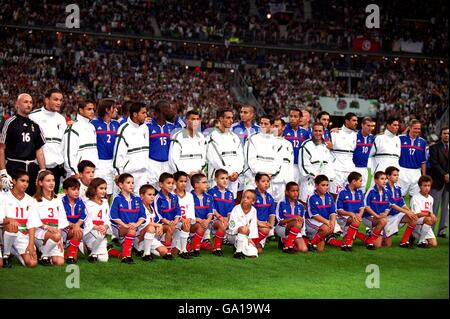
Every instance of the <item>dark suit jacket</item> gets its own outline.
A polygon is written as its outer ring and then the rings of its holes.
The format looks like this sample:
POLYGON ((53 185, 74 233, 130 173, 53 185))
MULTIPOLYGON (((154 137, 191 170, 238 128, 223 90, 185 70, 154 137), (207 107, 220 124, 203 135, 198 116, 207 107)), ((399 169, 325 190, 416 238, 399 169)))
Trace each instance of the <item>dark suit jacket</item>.
MULTIPOLYGON (((431 168, 430 170, 430 174, 433 179, 432 189, 441 189, 444 184, 444 175, 449 173, 449 160, 445 153, 444 148, 444 144, 442 140, 437 143, 431 146, 430 146, 429 150, 430 156, 429 160, 431 168)), ((450 184, 446 183, 446 188, 448 188, 450 184)))

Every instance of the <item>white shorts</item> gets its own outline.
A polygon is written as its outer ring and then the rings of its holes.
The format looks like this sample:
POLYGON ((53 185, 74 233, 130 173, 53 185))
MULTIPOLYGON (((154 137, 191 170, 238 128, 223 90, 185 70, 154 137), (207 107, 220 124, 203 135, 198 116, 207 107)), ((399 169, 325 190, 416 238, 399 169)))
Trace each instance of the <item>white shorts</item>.
POLYGON ((400 212, 401 213, 399 213, 395 215, 388 215, 387 218, 387 222, 383 230, 383 237, 386 238, 390 237, 398 232, 399 228, 400 228, 404 225, 401 222, 402 218, 406 215, 405 214, 400 212))
POLYGON ((309 196, 311 196, 314 192, 315 189, 314 180, 311 178, 308 179, 304 177, 303 176, 300 180, 299 189, 300 187, 300 200, 303 202, 307 203, 309 196))
POLYGON ((373 216, 369 216, 371 217, 366 217, 362 218, 363 224, 368 228, 372 229, 373 227, 372 222, 373 216))
MULTIPOLYGON (((158 237, 155 236, 152 241, 151 250, 150 250, 153 255, 160 256, 159 251, 158 253, 157 248, 162 247, 163 245, 158 237)), ((133 243, 133 247, 137 250, 139 251, 143 251, 144 249, 144 239, 141 241, 136 237, 133 243)))
POLYGON ((418 183, 418 181, 421 176, 421 172, 420 168, 416 169, 411 169, 400 167, 398 184, 401 188, 402 192, 402 196, 404 196, 409 193, 410 196, 414 196, 420 193, 420 189, 418 183))
POLYGON ((277 203, 284 200, 285 198, 285 192, 286 184, 284 183, 271 183, 272 195, 274 199, 275 203, 277 203))
POLYGON ((173 173, 168 161, 164 162, 161 162, 150 159, 148 159, 148 171, 147 180, 149 184, 153 186, 158 190, 160 190, 159 183, 159 178, 161 174, 165 172, 169 173, 173 173))
POLYGON ((95 170, 95 176, 101 178, 105 180, 107 184, 107 194, 112 194, 113 192, 114 178, 115 172, 113 168, 112 161, 113 160, 99 160, 98 165, 95 170))
MULTIPOLYGON (((242 252, 244 255, 252 257, 254 256, 258 256, 258 252, 257 248, 253 245, 249 243, 250 239, 250 237, 248 242, 244 244, 242 252)), ((226 237, 229 243, 230 243, 236 247, 236 242, 237 234, 234 234, 226 233, 226 237)))
MULTIPOLYGON (((287 227, 278 225, 276 226, 275 227, 275 231, 277 235, 278 236, 282 238, 282 239, 287 238, 286 232, 286 228, 287 227)), ((296 238, 302 238, 304 235, 306 238, 306 222, 304 222, 301 229, 296 238)))
MULTIPOLYGON (((238 191, 243 191, 249 189, 254 189, 256 186, 252 188, 251 183, 252 182, 247 180, 249 179, 244 174, 240 174, 237 181, 238 183, 238 191), (248 188, 247 185, 247 184, 249 184, 248 188)), ((253 178, 253 186, 254 184, 254 176, 253 178)))
POLYGON ((330 182, 329 191, 333 194, 338 194, 348 183, 348 175, 349 175, 351 171, 335 171, 335 176, 332 182, 330 182))
MULTIPOLYGON (((39 228, 35 228, 35 244, 37 248, 41 251, 42 251, 43 244, 45 236, 46 230, 39 228)), ((50 252, 48 257, 64 257, 64 251, 61 251, 57 244, 50 252)))
MULTIPOLYGON (((417 239, 419 239, 422 234, 423 230, 422 231, 423 223, 421 224, 416 224, 416 226, 413 232, 413 236, 417 239)), ((433 228, 430 228, 427 232, 424 239, 436 239, 435 234, 434 236, 433 228)))
MULTIPOLYGON (((292 181, 297 182, 295 183, 300 183, 300 182, 302 178, 302 176, 301 176, 299 167, 300 163, 298 164, 293 164, 293 166, 294 170, 293 168, 294 175, 292 181)), ((300 162, 300 159, 299 160, 300 162)))
POLYGON ((244 185, 245 186, 241 187, 241 179, 242 175, 239 176, 239 190, 244 190, 253 189, 253 190, 256 188, 255 177, 254 175, 250 173, 246 173, 246 175, 242 178, 244 185))
MULTIPOLYGON (((385 172, 386 168, 390 166, 393 166, 400 169, 399 163, 399 159, 395 157, 382 157, 384 158, 378 157, 374 157, 372 175, 375 175, 376 172, 381 171, 385 172)), ((372 178, 371 186, 375 185, 374 184, 374 178, 372 178)))
POLYGON ((355 167, 355 170, 353 171, 360 173, 362 176, 362 185, 361 189, 364 195, 366 191, 366 189, 368 178, 368 168, 366 167, 355 167))
POLYGON ((23 233, 19 232, 18 232, 14 242, 12 248, 15 248, 20 255, 25 254, 26 251, 29 243, 29 235, 24 235, 23 233))
POLYGON ((309 238, 311 238, 315 236, 319 230, 319 228, 324 224, 312 218, 310 219, 306 218, 308 219, 305 219, 306 229, 306 233, 309 238))
POLYGON ((96 230, 91 230, 91 231, 83 236, 83 241, 86 246, 91 250, 91 255, 96 255, 107 254, 107 241, 106 236, 101 234, 101 233, 96 230), (94 250, 92 250, 92 247, 93 243, 99 238, 103 238, 103 240, 99 246, 94 250))
POLYGON ((345 236, 348 230, 349 225, 347 225, 347 223, 349 216, 344 216, 337 214, 336 223, 339 226, 342 231, 344 236, 345 236))

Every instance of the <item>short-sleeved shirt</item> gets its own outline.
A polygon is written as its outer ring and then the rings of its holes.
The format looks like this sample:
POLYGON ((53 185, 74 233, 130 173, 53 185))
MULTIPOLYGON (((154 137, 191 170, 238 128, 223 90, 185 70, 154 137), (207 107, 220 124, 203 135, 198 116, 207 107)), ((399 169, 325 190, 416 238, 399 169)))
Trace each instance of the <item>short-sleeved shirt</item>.
POLYGON ((112 224, 117 225, 117 220, 121 220, 124 224, 135 223, 140 219, 146 219, 145 209, 144 205, 139 197, 133 194, 130 194, 130 201, 129 203, 122 193, 119 193, 114 199, 111 208, 110 213, 110 217, 112 224))
MULTIPOLYGON (((397 186, 394 185, 394 186, 393 190, 391 187, 388 182, 385 188, 390 200, 390 205, 394 204, 400 207, 401 207, 405 206, 405 202, 403 197, 402 194, 401 187, 397 186)), ((389 215, 394 216, 401 212, 399 212, 399 211, 392 208, 391 207, 389 214, 389 215)))
POLYGON ((170 148, 171 136, 172 130, 174 132, 175 126, 167 121, 161 127, 153 118, 147 125, 149 133, 149 158, 156 161, 160 162, 164 162, 168 161, 169 149, 170 148))
POLYGON ((401 144, 401 153, 399 161, 400 168, 401 167, 412 169, 416 169, 421 168, 421 165, 427 161, 426 155, 426 151, 427 143, 424 139, 420 137, 416 137, 413 141, 408 133, 407 135, 399 135, 400 140, 401 144))
POLYGON ((208 194, 211 195, 214 201, 214 207, 217 212, 223 217, 227 217, 230 214, 234 207, 234 196, 232 192, 227 189, 223 193, 219 190, 218 186, 214 186, 214 187, 208 190, 208 194))
POLYGON ((5 154, 6 160, 11 159, 32 161, 36 159, 36 151, 40 149, 45 143, 45 138, 40 126, 28 118, 16 114, 3 123, 1 130, 0 139, 0 144, 5 144, 5 154))
POLYGON ((361 130, 357 131, 357 136, 356 147, 353 153, 353 163, 354 163, 356 167, 367 167, 368 165, 368 161, 369 157, 375 138, 371 133, 367 136, 363 136, 361 130))
POLYGON ((315 216, 319 215, 328 220, 331 215, 336 214, 336 206, 333 198, 331 194, 326 192, 323 199, 319 194, 315 191, 313 195, 309 197, 308 202, 308 218, 311 219, 315 216))
POLYGON ((194 199, 195 207, 194 205, 196 219, 197 218, 204 219, 208 219, 208 215, 213 214, 214 208, 214 201, 212 196, 207 193, 206 192, 201 195, 203 195, 202 199, 199 198, 195 192, 195 191, 190 192, 192 193, 194 199))
POLYGON ((276 215, 276 209, 275 202, 272 196, 267 192, 264 194, 265 196, 262 195, 258 188, 255 189, 256 195, 256 200, 253 206, 256 208, 257 212, 257 216, 259 221, 268 221, 270 216, 272 215, 276 215))
POLYGON ((347 186, 339 192, 336 205, 338 210, 343 210, 347 212, 359 213, 360 209, 364 207, 364 196, 363 192, 359 189, 352 192, 347 184, 347 186))
POLYGON ((287 124, 284 131, 284 138, 290 142, 292 144, 294 152, 294 164, 298 164, 299 156, 299 152, 300 148, 305 141, 311 137, 309 131, 299 126, 297 130, 295 130, 289 125, 291 124, 287 124))
POLYGON ((305 210, 303 205, 298 201, 295 202, 294 207, 292 207, 290 202, 288 198, 286 198, 282 201, 281 201, 277 204, 276 211, 276 216, 277 222, 278 222, 284 219, 292 218, 298 216, 304 217, 305 215, 305 210))
POLYGON ((154 204, 155 212, 162 218, 166 219, 170 221, 174 220, 177 217, 181 217, 181 212, 179 204, 177 195, 170 193, 168 194, 169 198, 167 199, 160 191, 155 198, 154 204))
MULTIPOLYGON (((376 185, 374 185, 374 187, 369 190, 366 195, 365 200, 365 205, 366 207, 370 207, 376 214, 381 214, 385 212, 387 210, 389 210, 390 204, 390 199, 388 194, 384 188, 381 195, 376 185)), ((363 217, 369 217, 371 216, 368 212, 364 211, 363 217)))
POLYGON ((92 119, 91 123, 95 128, 96 132, 96 136, 98 156, 100 160, 113 160, 114 147, 118 129, 120 125, 118 121, 112 120, 107 124, 102 118, 97 118, 93 120, 92 119))
MULTIPOLYGON (((77 223, 80 219, 84 221, 86 220, 86 207, 84 202, 80 197, 75 200, 74 206, 71 206, 68 198, 67 195, 66 195, 61 198, 61 201, 65 211, 67 219, 70 223, 77 223)), ((84 226, 83 224, 82 227, 84 226)))

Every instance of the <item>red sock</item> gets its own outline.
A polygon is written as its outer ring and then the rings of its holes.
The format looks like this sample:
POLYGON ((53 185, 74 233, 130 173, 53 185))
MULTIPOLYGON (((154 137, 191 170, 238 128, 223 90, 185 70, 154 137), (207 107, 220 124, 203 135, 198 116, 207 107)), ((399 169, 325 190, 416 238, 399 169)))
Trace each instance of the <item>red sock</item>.
POLYGON ((261 241, 266 238, 268 234, 264 233, 260 231, 258 232, 259 236, 257 239, 252 239, 254 244, 256 245, 260 243, 260 241, 261 241))
POLYGON ((407 242, 408 242, 409 238, 414 230, 414 229, 416 225, 414 224, 409 224, 402 238, 401 243, 404 244, 407 242))
POLYGON ((345 245, 348 246, 352 246, 353 242, 353 240, 358 231, 358 224, 351 224, 348 229, 347 232, 345 239, 345 245))
POLYGON ((295 227, 291 227, 289 232, 285 243, 285 247, 292 248, 295 240, 300 230, 299 229, 295 227))
POLYGON ((224 232, 220 231, 216 231, 216 234, 214 240, 214 249, 221 249, 222 243, 224 236, 224 232))
POLYGON ((203 236, 203 234, 196 232, 193 239, 192 243, 193 249, 198 250, 201 248, 201 244, 203 236))
POLYGON ((75 258, 76 257, 78 248, 80 244, 80 242, 73 239, 72 238, 69 242, 70 246, 69 244, 68 252, 68 256, 71 257, 75 258))
POLYGON ((316 245, 325 239, 325 238, 320 235, 318 231, 311 241, 312 246, 313 245, 316 245))
POLYGON ((364 242, 366 238, 365 234, 361 233, 362 232, 357 231, 355 235, 356 237, 357 238, 362 241, 364 242))
POLYGON ((121 251, 113 248, 114 249, 110 249, 108 252, 108 254, 109 256, 119 258, 121 254, 121 251))
POLYGON ((374 229, 371 236, 370 237, 367 241, 367 244, 371 244, 373 245, 379 236, 381 232, 381 231, 374 229))
POLYGON ((122 248, 122 256, 125 257, 129 257, 131 256, 131 252, 132 244, 134 239, 134 235, 128 234, 126 234, 124 242, 122 248))
POLYGON ((330 238, 332 239, 328 240, 327 244, 332 245, 330 246, 341 247, 343 243, 343 241, 342 240, 338 240, 334 238, 330 238))
POLYGON ((164 245, 167 249, 167 253, 170 254, 171 254, 172 244, 172 242, 170 241, 166 241, 165 240, 164 245))

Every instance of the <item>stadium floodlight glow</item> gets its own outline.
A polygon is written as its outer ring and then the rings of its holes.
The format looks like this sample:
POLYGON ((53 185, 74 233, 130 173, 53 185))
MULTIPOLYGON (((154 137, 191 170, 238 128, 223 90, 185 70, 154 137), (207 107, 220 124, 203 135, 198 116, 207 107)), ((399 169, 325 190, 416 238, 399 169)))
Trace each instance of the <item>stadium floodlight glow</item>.
POLYGON ((267 13, 267 16, 266 14, 267 19, 271 19, 272 15, 271 17, 271 13, 267 13))
POLYGON ((231 69, 230 72, 233 73, 234 73, 234 69, 231 69))
POLYGON ((340 54, 340 57, 343 58, 345 56, 342 54, 340 54))
POLYGON ((185 67, 186 70, 190 68, 189 67, 187 64, 185 67))
POLYGON ((441 65, 442 64, 445 62, 442 60, 439 61, 441 65))

